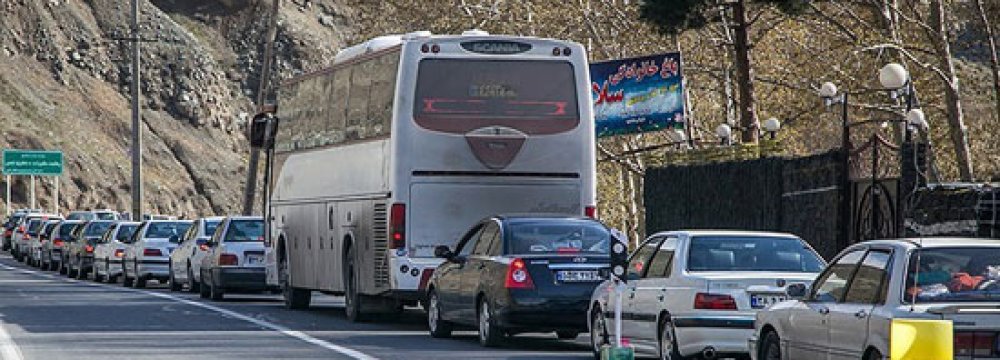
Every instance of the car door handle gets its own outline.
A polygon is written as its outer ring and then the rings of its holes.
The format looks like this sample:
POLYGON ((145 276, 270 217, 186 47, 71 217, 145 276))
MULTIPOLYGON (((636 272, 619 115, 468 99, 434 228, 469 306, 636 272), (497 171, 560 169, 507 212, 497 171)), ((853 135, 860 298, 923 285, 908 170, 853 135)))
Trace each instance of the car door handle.
POLYGON ((861 319, 863 319, 867 317, 868 315, 865 310, 860 310, 854 314, 855 317, 861 319))

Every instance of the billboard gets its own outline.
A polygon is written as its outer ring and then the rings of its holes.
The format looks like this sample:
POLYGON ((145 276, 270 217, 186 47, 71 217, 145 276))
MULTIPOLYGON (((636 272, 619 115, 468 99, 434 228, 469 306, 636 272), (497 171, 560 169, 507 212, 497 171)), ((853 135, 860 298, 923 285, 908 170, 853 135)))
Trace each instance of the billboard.
POLYGON ((594 63, 590 65, 592 100, 598 137, 637 133, 683 127, 685 122, 684 115, 684 100, 682 84, 681 59, 680 53, 668 53, 664 54, 594 63))

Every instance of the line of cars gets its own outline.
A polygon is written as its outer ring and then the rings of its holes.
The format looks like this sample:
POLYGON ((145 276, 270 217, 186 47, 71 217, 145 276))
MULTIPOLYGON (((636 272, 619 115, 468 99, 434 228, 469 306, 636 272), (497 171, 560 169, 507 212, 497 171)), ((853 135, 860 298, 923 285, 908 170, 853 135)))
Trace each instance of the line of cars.
POLYGON ((192 221, 160 216, 139 222, 120 220, 117 213, 110 211, 76 211, 66 216, 23 210, 14 213, 5 224, 4 243, 16 259, 44 270, 56 271, 69 277, 112 283, 120 280, 125 287, 145 288, 151 280, 168 284, 171 291, 179 291, 185 288, 192 292, 199 292, 202 297, 220 301, 227 292, 249 292, 276 291, 265 284, 263 239, 265 226, 261 217, 239 216, 202 218, 192 221))

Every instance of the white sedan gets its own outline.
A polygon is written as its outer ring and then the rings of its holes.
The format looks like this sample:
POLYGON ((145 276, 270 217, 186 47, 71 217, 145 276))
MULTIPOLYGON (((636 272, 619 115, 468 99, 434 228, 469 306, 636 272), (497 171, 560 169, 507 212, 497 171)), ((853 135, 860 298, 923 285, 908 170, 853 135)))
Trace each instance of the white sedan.
MULTIPOLYGON (((807 284, 813 281, 825 262, 806 242, 791 234, 736 231, 678 231, 657 233, 641 243, 629 258, 628 282, 622 295, 622 337, 628 339, 637 351, 660 355, 660 359, 678 359, 698 356, 709 359, 727 357, 747 358, 749 351, 746 340, 753 332, 755 314, 761 309, 786 298, 785 289, 789 284, 807 284)), ((609 280, 597 288, 593 294, 589 311, 589 326, 592 348, 596 357, 601 347, 614 337, 614 286, 609 280)))
POLYGON ((171 291, 180 291, 185 283, 191 293, 199 290, 201 262, 209 250, 207 243, 225 217, 208 217, 197 219, 185 234, 180 244, 170 255, 170 274, 169 283, 171 291))
POLYGON ((201 272, 200 297, 215 300, 222 300, 226 292, 257 292, 276 289, 270 288, 265 282, 264 251, 264 233, 265 225, 261 216, 235 216, 226 218, 207 244, 210 249, 208 253, 202 261, 201 272))
POLYGON ((148 280, 153 279, 157 280, 161 283, 165 283, 169 277, 169 255, 178 245, 182 236, 191 225, 193 221, 163 220, 147 220, 141 224, 125 249, 122 261, 122 271, 123 285, 127 287, 133 286, 137 288, 145 287, 148 280))
POLYGON ((139 225, 139 222, 126 222, 122 221, 115 224, 109 229, 99 241, 94 250, 94 280, 98 282, 104 281, 111 282, 116 282, 121 273, 122 268, 121 264, 126 244, 139 225))
POLYGON ((844 250, 819 276, 811 289, 800 285, 788 289, 789 295, 797 299, 780 303, 757 314, 754 335, 748 341, 755 359, 779 360, 784 359, 888 359, 891 322, 895 319, 918 319, 951 320, 954 331, 954 359, 1000 359, 1000 241, 981 239, 938 239, 903 239, 870 241, 854 245, 844 250))

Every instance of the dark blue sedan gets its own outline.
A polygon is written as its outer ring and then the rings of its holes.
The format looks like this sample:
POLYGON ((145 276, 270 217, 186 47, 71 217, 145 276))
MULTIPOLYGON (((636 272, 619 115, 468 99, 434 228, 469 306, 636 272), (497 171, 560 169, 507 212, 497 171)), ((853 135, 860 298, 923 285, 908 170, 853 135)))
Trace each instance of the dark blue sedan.
POLYGON ((609 266, 608 246, 611 231, 602 223, 588 218, 549 216, 497 216, 481 220, 467 232, 453 249, 442 245, 435 250, 436 256, 446 259, 435 271, 428 287, 427 308, 429 328, 432 337, 449 337, 454 327, 478 328, 480 343, 485 346, 497 346, 506 336, 526 332, 555 332, 561 339, 572 339, 587 329, 587 315, 588 301, 594 289, 603 279, 604 270, 609 266))

